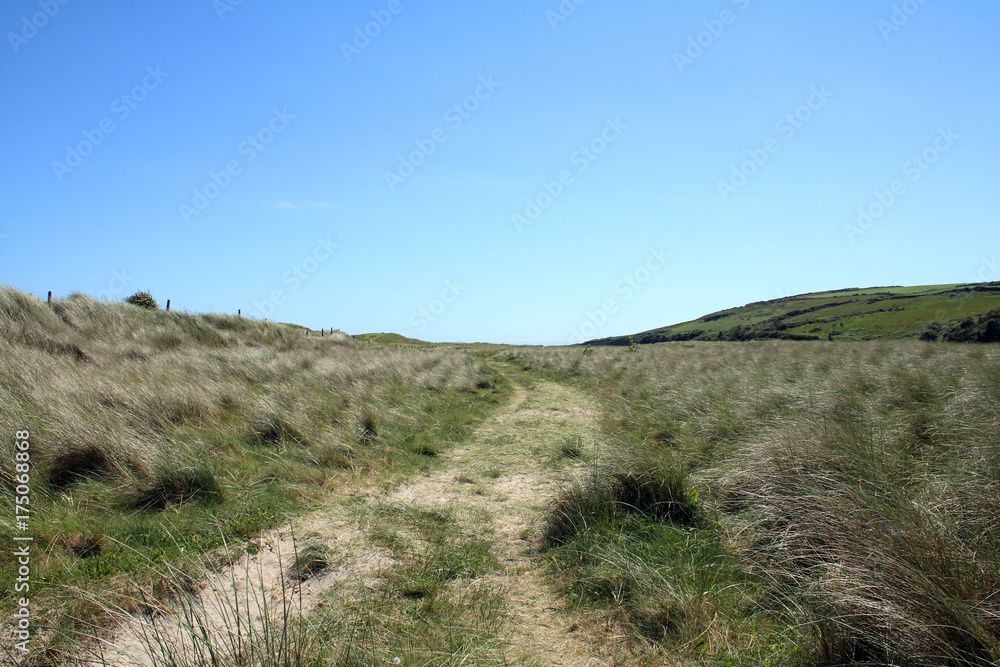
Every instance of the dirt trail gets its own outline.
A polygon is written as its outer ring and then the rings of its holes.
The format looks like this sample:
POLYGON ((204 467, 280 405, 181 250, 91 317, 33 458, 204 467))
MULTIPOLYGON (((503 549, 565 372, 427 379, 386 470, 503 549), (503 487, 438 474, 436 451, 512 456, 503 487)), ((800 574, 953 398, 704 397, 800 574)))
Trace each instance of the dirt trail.
POLYGON ((515 616, 509 641, 515 652, 530 655, 541 665, 605 665, 593 656, 589 646, 568 629, 574 625, 558 612, 564 605, 543 581, 536 567, 537 540, 531 538, 545 507, 563 483, 580 473, 581 463, 559 462, 560 448, 578 446, 588 449, 596 438, 596 407, 590 398, 574 389, 550 382, 537 382, 529 391, 519 386, 511 403, 479 428, 467 444, 448 453, 445 468, 394 491, 389 500, 425 506, 460 505, 486 510, 494 524, 497 552, 505 570, 494 577, 508 589, 509 602, 515 616), (476 486, 461 483, 455 478, 472 473, 477 478, 476 486), (483 471, 491 471, 491 476, 482 476, 483 471))
POLYGON ((119 618, 122 626, 114 643, 102 647, 94 658, 77 662, 80 667, 150 667, 172 663, 179 657, 207 656, 212 649, 226 655, 249 650, 248 643, 260 637, 264 624, 281 629, 281 619, 314 609, 328 590, 347 581, 370 585, 378 574, 395 561, 384 551, 367 545, 360 531, 346 520, 327 511, 319 511, 296 521, 293 528, 287 526, 264 533, 255 542, 258 550, 209 575, 197 597, 180 607, 158 609, 156 615, 137 617, 128 612, 111 613, 119 618), (340 565, 302 582, 289 578, 288 571, 303 537, 316 535, 336 545, 342 558, 340 565))
MULTIPOLYGON (((441 467, 396 489, 363 493, 368 498, 425 508, 476 509, 475 516, 491 516, 491 525, 469 525, 468 530, 492 535, 494 550, 504 569, 489 576, 506 591, 512 617, 505 639, 513 654, 528 656, 537 665, 605 665, 582 637, 577 637, 557 595, 545 583, 537 569, 537 527, 545 506, 563 483, 580 474, 586 463, 560 456, 560 450, 578 448, 590 455, 596 438, 596 407, 591 398, 571 387, 539 380, 529 388, 517 386, 511 401, 481 425, 467 442, 441 456, 441 467)), ((265 616, 314 609, 326 591, 335 586, 371 589, 383 571, 396 562, 388 551, 372 546, 358 526, 347 517, 342 502, 332 502, 330 507, 295 521, 295 539, 310 534, 324 539, 339 552, 338 567, 301 584, 282 579, 295 549, 292 533, 287 527, 261 536, 261 550, 210 576, 199 598, 203 614, 195 626, 215 637, 216 644, 229 648, 233 641, 233 601, 239 599, 243 627, 248 623, 259 627, 265 616), (252 592, 267 590, 268 609, 263 609, 252 592)), ((169 644, 190 644, 190 623, 174 610, 149 621, 128 623, 105 659, 112 666, 156 664, 141 637, 154 629, 169 644)))

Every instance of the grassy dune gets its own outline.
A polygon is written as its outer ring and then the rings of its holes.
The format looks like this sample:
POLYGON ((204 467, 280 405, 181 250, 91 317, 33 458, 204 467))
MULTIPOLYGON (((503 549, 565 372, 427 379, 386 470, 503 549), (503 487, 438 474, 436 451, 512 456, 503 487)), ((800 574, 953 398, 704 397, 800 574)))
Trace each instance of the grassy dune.
MULTIPOLYGON (((110 606, 144 619, 177 604, 196 605, 200 579, 244 553, 262 552, 260 531, 305 514, 308 531, 286 573, 288 587, 334 567, 345 577, 305 619, 281 612, 258 631, 228 633, 251 665, 378 664, 402 655, 400 664, 582 664, 590 655, 612 665, 988 666, 1000 656, 1000 347, 923 342, 688 342, 638 347, 540 348, 477 345, 409 347, 391 336, 373 345, 339 333, 320 337, 296 327, 220 315, 193 315, 98 302, 80 295, 48 304, 10 288, 0 288, 0 412, 9 431, 31 430, 32 626, 38 631, 28 665, 62 665, 80 652, 82 635, 109 636, 110 606)), ((0 550, 0 611, 9 617, 15 605, 16 556, 0 550)), ((12 464, 0 464, 0 494, 11 509, 16 485, 12 464)), ((10 511, 0 518, 0 540, 19 534, 10 511)), ((190 656, 167 664, 229 664, 190 656)))
MULTIPOLYGON (((29 429, 31 464, 32 603, 37 627, 45 627, 40 652, 59 656, 63 642, 75 632, 100 632, 102 609, 91 601, 97 595, 110 603, 136 608, 136 598, 165 599, 185 583, 161 575, 167 562, 178 572, 198 572, 204 554, 231 557, 216 551, 225 544, 239 552, 263 529, 281 522, 331 491, 367 479, 428 466, 437 450, 465 436, 503 395, 502 380, 479 360, 452 350, 401 350, 358 344, 345 335, 307 336, 305 329, 222 315, 194 315, 99 302, 80 294, 48 304, 11 288, 0 288, 0 419, 8 430, 0 486, 5 511, 0 528, 7 545, 13 532, 13 432, 29 429)), ((0 609, 13 609, 16 565, 10 549, 0 551, 0 609)))
POLYGON ((649 640, 664 659, 732 665, 992 665, 1000 658, 1000 373, 1000 348, 921 343, 798 343, 773 341, 736 344, 687 343, 644 347, 634 354, 622 348, 599 348, 584 356, 579 349, 515 349, 500 356, 586 388, 601 398, 604 464, 588 479, 553 501, 544 537, 557 578, 571 601, 623 626, 632 638, 649 640))

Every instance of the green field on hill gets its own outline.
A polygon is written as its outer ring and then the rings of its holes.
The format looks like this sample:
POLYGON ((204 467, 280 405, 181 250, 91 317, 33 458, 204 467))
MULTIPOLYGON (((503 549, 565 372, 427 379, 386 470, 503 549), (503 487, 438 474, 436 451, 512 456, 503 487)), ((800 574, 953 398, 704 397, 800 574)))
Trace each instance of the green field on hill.
MULTIPOLYGON (((793 296, 758 302, 709 314, 694 320, 634 334, 632 339, 639 344, 691 340, 755 340, 759 339, 826 340, 881 340, 914 339, 977 342, 995 341, 1000 330, 1000 282, 902 287, 852 288, 793 296)), ((628 336, 615 336, 587 342, 594 345, 627 345, 628 336)))

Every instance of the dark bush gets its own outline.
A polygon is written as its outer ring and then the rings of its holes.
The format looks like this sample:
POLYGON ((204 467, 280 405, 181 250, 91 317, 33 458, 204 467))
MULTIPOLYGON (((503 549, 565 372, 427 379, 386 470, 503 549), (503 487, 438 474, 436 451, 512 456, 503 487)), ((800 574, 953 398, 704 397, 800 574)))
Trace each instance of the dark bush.
MULTIPOLYGON (((940 339, 949 342, 984 343, 1000 342, 1000 307, 976 318, 968 317, 961 320, 953 320, 944 324, 940 339)), ((934 333, 938 333, 936 328, 943 325, 930 325, 934 328, 934 333)))
POLYGON ((124 302, 141 307, 153 310, 158 309, 158 304, 152 295, 148 292, 139 291, 124 299, 124 302))

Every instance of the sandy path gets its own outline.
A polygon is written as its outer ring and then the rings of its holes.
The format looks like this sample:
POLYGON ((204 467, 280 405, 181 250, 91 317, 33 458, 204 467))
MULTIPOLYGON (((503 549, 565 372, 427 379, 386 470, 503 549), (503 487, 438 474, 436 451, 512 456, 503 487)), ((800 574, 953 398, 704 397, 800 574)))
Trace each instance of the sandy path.
MULTIPOLYGON (((536 532, 545 507, 559 487, 588 464, 558 457, 561 446, 576 443, 590 455, 596 438, 596 406, 586 394, 556 383, 539 381, 528 389, 518 386, 510 403, 484 422, 466 443, 442 456, 441 467, 394 490, 364 493, 372 499, 425 507, 475 508, 478 516, 491 516, 491 526, 469 526, 468 531, 490 534, 503 571, 489 576, 506 591, 512 616, 504 639, 514 654, 528 656, 537 665, 603 665, 588 644, 571 630, 574 626, 562 610, 563 604, 538 573, 536 532), (459 478, 475 478, 476 484, 463 483, 459 478)), ((312 610, 331 587, 371 588, 384 570, 395 562, 387 550, 373 547, 340 505, 332 503, 330 507, 295 521, 295 538, 308 534, 321 537, 338 552, 338 567, 300 584, 282 577, 296 547, 288 526, 261 536, 261 550, 210 576, 198 598, 199 616, 195 621, 174 609, 156 617, 126 623, 116 642, 105 655, 107 666, 155 665, 146 637, 155 632, 171 648, 184 647, 187 656, 205 642, 192 638, 191 626, 228 652, 245 640, 232 631, 238 605, 241 628, 262 626, 265 617, 312 610), (264 589, 267 605, 256 602, 264 589)))
POLYGON ((547 503, 558 491, 558 487, 580 474, 583 464, 559 459, 559 450, 566 444, 578 444, 590 455, 596 438, 596 404, 584 394, 561 384, 539 381, 529 391, 519 386, 511 403, 479 428, 469 443, 448 453, 444 469, 395 490, 389 500, 430 507, 462 506, 485 510, 492 518, 496 552, 505 570, 494 577, 507 591, 514 617, 508 641, 515 654, 531 655, 539 665, 605 665, 593 655, 592 648, 570 630, 574 624, 558 611, 565 605, 539 575, 537 563, 537 529, 547 503), (476 485, 462 484, 455 479, 462 475, 475 477, 476 485), (488 470, 499 477, 481 475, 488 470))
POLYGON ((187 659, 208 656, 211 650, 226 654, 251 653, 250 643, 260 639, 264 625, 281 628, 281 619, 295 617, 316 607, 325 591, 349 581, 370 585, 376 576, 395 561, 383 550, 368 546, 359 530, 343 518, 324 510, 295 520, 294 528, 287 526, 267 532, 254 541, 260 546, 256 554, 247 554, 229 566, 209 575, 200 593, 183 606, 160 610, 160 615, 139 617, 120 612, 122 626, 114 643, 102 647, 103 654, 76 664, 113 667, 149 667, 171 663, 183 656, 187 659), (297 548, 306 536, 320 536, 336 549, 339 565, 301 582, 287 576, 297 548))

